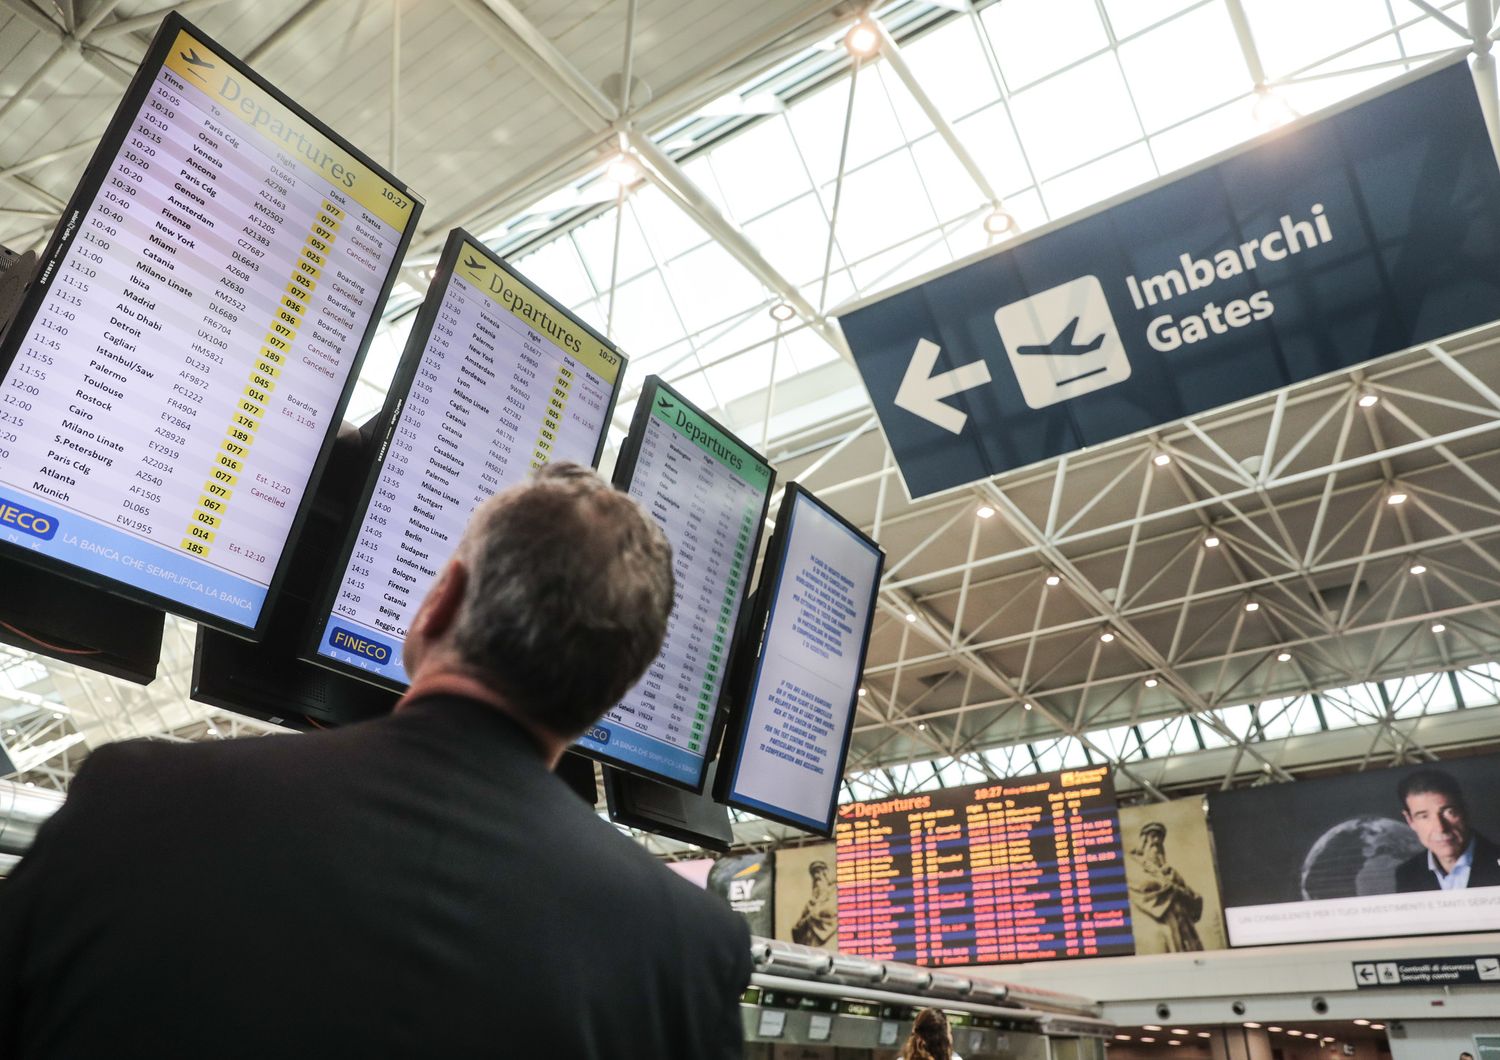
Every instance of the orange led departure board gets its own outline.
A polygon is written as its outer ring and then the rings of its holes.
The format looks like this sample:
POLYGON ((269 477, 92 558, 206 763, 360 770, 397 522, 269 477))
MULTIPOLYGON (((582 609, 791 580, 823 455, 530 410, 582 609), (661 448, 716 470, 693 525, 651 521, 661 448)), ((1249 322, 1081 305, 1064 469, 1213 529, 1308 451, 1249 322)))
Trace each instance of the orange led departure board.
POLYGON ((932 965, 963 965, 1131 954, 1134 950, 1122 847, 1112 780, 1108 767, 1103 766, 840 806, 836 829, 840 951, 868 957, 932 965))

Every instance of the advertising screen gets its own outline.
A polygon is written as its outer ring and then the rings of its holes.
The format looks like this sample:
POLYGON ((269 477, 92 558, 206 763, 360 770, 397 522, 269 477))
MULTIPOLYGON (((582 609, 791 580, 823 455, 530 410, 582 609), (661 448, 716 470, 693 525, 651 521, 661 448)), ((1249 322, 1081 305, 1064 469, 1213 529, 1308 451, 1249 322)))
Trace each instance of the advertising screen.
POLYGON ((303 520, 309 484, 320 472, 382 305, 421 208, 408 190, 178 16, 167 16, 66 211, 0 354, 0 544, 30 561, 234 632, 258 634, 268 598, 279 584, 286 547, 303 520))
POLYGON ((775 477, 769 463, 653 375, 646 382, 615 472, 615 484, 641 503, 663 529, 673 549, 676 596, 663 647, 641 680, 582 737, 575 747, 613 765, 698 792, 703 790, 715 719, 775 477))
POLYGON ((597 467, 626 361, 613 347, 525 281, 472 237, 457 229, 450 234, 435 278, 411 331, 403 360, 387 399, 387 430, 354 520, 356 529, 337 568, 342 574, 330 591, 312 659, 398 690, 410 683, 402 661, 409 620, 457 545, 474 510, 492 495, 520 482, 544 463, 563 460, 597 467))
POLYGON ((1483 756, 1210 794, 1209 811, 1229 939, 1232 946, 1500 930, 1500 771, 1500 756, 1483 756))
POLYGON ((1106 765, 841 806, 836 833, 839 950, 866 957, 934 965, 968 965, 1132 954, 1134 942, 1113 781, 1106 765))
POLYGON ((831 834, 839 785, 849 742, 884 557, 880 547, 796 483, 789 485, 762 577, 754 631, 763 627, 759 650, 737 726, 732 729, 718 776, 726 779, 718 796, 728 804, 825 835, 831 834))

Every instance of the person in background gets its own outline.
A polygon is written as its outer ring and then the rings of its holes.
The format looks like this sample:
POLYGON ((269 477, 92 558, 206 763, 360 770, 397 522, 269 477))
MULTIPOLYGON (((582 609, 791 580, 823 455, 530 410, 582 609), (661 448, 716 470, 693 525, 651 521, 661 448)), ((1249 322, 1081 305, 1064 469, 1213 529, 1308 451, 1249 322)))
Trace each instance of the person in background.
POLYGON ((748 930, 723 904, 679 878, 600 818, 550 772, 573 741, 632 686, 660 650, 674 593, 669 544, 642 508, 586 468, 556 463, 480 506, 413 619, 405 645, 411 686, 391 716, 327 732, 191 745, 130 742, 97 748, 80 770, 65 803, 0 893, 0 1041, 2 1060, 98 1057, 208 1058, 590 1057, 711 1058, 742 1055, 739 1000, 751 974, 748 930))
POLYGON ((962 1060, 953 1050, 952 1032, 947 1019, 941 1010, 929 1007, 920 1011, 914 1020, 913 1029, 901 1052, 901 1060, 962 1060))
POLYGON ((1431 890, 1457 890, 1474 887, 1500 886, 1500 847, 1473 829, 1467 801, 1456 779, 1441 769, 1421 769, 1403 778, 1397 789, 1405 821, 1425 849, 1396 867, 1396 890, 1401 893, 1431 890))

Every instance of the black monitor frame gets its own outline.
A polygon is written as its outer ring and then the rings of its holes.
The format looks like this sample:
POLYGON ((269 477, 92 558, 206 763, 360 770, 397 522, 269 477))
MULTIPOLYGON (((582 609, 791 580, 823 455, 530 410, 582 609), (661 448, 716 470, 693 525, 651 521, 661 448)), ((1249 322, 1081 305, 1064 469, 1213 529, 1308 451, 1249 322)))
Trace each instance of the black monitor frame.
POLYGON ((608 818, 615 824, 679 840, 705 849, 728 853, 734 840, 727 807, 711 798, 707 792, 694 793, 636 773, 604 766, 602 772, 608 818))
POLYGON ((867 656, 886 557, 883 547, 798 482, 788 483, 762 566, 749 628, 755 644, 754 655, 746 654, 744 666, 735 671, 735 711, 726 728, 715 786, 715 798, 724 804, 814 834, 831 837, 834 830, 840 785, 853 735, 853 721, 858 705, 858 691, 867 656), (810 828, 806 820, 774 812, 759 804, 753 804, 733 796, 733 785, 749 746, 748 733, 754 697, 764 666, 769 623, 786 565, 797 503, 805 500, 867 544, 878 557, 863 631, 854 687, 849 690, 848 718, 838 755, 834 783, 822 828, 810 828))
MULTIPOLYGON (((0 340, 0 381, 7 377, 66 253, 72 248, 83 219, 99 195, 113 163, 145 103, 158 72, 164 64, 179 32, 188 32, 262 92, 277 101, 411 200, 412 214, 400 236, 375 305, 384 306, 423 209, 424 201, 385 169, 251 69, 234 54, 176 12, 168 12, 111 119, 42 256, 35 277, 9 329, 0 340)), ((291 552, 310 512, 312 497, 329 459, 334 441, 380 319, 379 313, 372 313, 352 362, 339 401, 330 414, 328 425, 272 577, 257 622, 252 626, 239 625, 223 617, 0 540, 0 553, 127 599, 182 616, 243 639, 258 640, 264 636, 276 598, 288 573, 291 552)))
POLYGON ((318 598, 299 656, 305 661, 389 690, 402 692, 409 686, 321 655, 318 650, 326 620, 332 613, 354 550, 409 395, 461 252, 466 244, 483 252, 487 263, 547 298, 550 307, 619 358, 619 366, 591 464, 597 469, 607 443, 609 430, 628 365, 628 357, 614 344, 552 298, 467 231, 457 227, 449 233, 432 280, 414 320, 379 418, 384 429, 349 520, 347 536, 318 598))
MULTIPOLYGON (((766 469, 768 476, 754 535, 746 554, 751 561, 758 554, 771 499, 775 491, 776 471, 770 461, 658 376, 652 375, 646 379, 635 407, 627 436, 621 446, 612 479, 615 488, 627 493, 632 482, 645 432, 658 396, 664 395, 687 408, 761 463, 766 469)), ((728 640, 719 695, 704 745, 697 781, 690 783, 605 754, 579 744, 573 744, 573 750, 597 760, 614 770, 635 774, 658 783, 700 794, 704 791, 706 780, 723 727, 725 696, 729 694, 735 661, 745 640, 747 601, 750 596, 753 570, 749 568, 741 588, 738 612, 728 640)))

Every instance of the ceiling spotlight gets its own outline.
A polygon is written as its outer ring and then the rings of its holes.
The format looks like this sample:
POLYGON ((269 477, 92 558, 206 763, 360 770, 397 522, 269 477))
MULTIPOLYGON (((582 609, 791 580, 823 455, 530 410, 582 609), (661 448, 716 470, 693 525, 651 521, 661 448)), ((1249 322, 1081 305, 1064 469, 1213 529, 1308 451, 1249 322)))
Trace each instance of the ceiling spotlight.
POLYGON ((983 504, 976 509, 976 516, 981 519, 991 519, 995 514, 996 510, 991 506, 987 504, 983 504))
POLYGON ((1110 631, 1105 631, 1100 636, 1100 640, 1104 643, 1112 643, 1116 636, 1110 631))
POLYGON ((1299 1030, 1295 1029, 1289 1029, 1285 1032, 1290 1035, 1299 1037, 1303 1036, 1303 1032, 1299 1030))
POLYGON ((857 58, 867 58, 874 55, 880 48, 880 35, 875 25, 865 18, 854 25, 844 38, 844 46, 851 55, 857 58))
POLYGON ((1421 563, 1414 563, 1409 569, 1409 573, 1413 575, 1419 575, 1424 573, 1427 571, 1427 567, 1421 563))
POLYGON ((1127 1034, 1115 1034, 1114 1036, 1115 1040, 1124 1041, 1128 1041, 1132 1040, 1131 1036, 1127 1034))
POLYGON ((791 320, 796 314, 794 307, 783 300, 772 305, 769 310, 771 317, 778 322, 783 322, 791 320))
POLYGON ((1045 580, 1045 584, 1049 587, 1055 587, 1059 585, 1061 581, 1060 575, 1055 574, 1049 574, 1045 580))
POLYGON ((1172 1033, 1180 1037, 1184 1037, 1188 1036, 1190 1032, 1186 1029, 1178 1028, 1173 1028, 1172 1033))
POLYGON ((925 731, 927 728, 927 724, 924 722, 919 722, 917 726, 919 731, 925 731))
POLYGON ((1446 625, 1440 622, 1438 623, 1434 623, 1431 627, 1431 632, 1435 634, 1440 634, 1446 631, 1446 625))
POLYGON ((1370 408, 1374 406, 1379 402, 1379 398, 1376 394, 1370 393, 1365 393, 1358 398, 1357 403, 1361 408, 1370 408))
POLYGON ((1164 1029, 1158 1025, 1143 1025, 1143 1030, 1154 1032, 1159 1032, 1164 1029))
POLYGON ((1258 611, 1260 606, 1258 602, 1252 600, 1245 604, 1245 611, 1252 613, 1258 611))
POLYGON ((1197 1031, 1197 1037, 1202 1038, 1211 1038, 1212 1036, 1211 1032, 1207 1031, 1197 1031))
POLYGON ((1032 711, 1034 705, 1030 702, 1024 702, 1023 706, 1026 711, 1032 711))
POLYGON ((1148 1037, 1144 1036, 1140 1038, 1141 1043, 1154 1044, 1157 1039, 1153 1037, 1148 1037))
POLYGON ((1153 462, 1156 466, 1161 467, 1168 466, 1171 462, 1171 457, 1166 453, 1158 453, 1153 457, 1153 462))
POLYGON ((1376 1030, 1385 1030, 1385 1024, 1376 1022, 1369 1024, 1371 1029, 1376 1030))
POLYGON ((1003 209, 997 208, 985 217, 983 221, 983 226, 986 232, 991 235, 1002 235, 1017 228, 1017 222, 1013 215, 1003 209))
POLYGON ((1404 503, 1407 499, 1407 494, 1403 492, 1393 492, 1387 498, 1387 505, 1399 505, 1404 503))
POLYGON ((58 712, 54 712, 52 716, 53 720, 61 720, 64 718, 64 714, 58 712))
POLYGON ((857 694, 859 698, 863 698, 867 696, 867 689, 864 687, 860 687, 857 694))
POLYGON ((1291 660, 1292 656, 1290 652, 1282 651, 1276 657, 1277 662, 1287 662, 1291 660))
POLYGON ((1258 1029, 1262 1026, 1257 1022, 1244 1022, 1242 1025, 1243 1027, 1251 1029, 1258 1029))
MULTIPOLYGON (((1159 683, 1158 679, 1154 677, 1150 677, 1145 680, 1144 685, 1148 688, 1153 688, 1157 687, 1159 683)), ((1185 1031, 1180 1033, 1186 1033, 1185 1031)))
POLYGON ((1182 1041, 1178 1039, 1169 1039, 1168 1044, 1174 1046, 1182 1046, 1182 1041))
POLYGON ((1271 1026, 1266 1029, 1270 1032, 1278 1033, 1282 1032, 1283 1028, 1276 1026, 1271 1026))
POLYGON ((1208 548, 1218 548, 1221 542, 1218 536, 1210 534, 1203 541, 1204 546, 1208 548))
POLYGON ((909 623, 915 623, 917 619, 916 613, 911 612, 907 612, 905 615, 905 620, 909 623))
POLYGON ((639 180, 642 174, 640 167, 630 156, 622 154, 613 158, 605 167, 605 178, 624 189, 639 180))
POLYGON ((1367 1019, 1361 1019, 1355 1019, 1352 1021, 1355 1025, 1362 1026, 1366 1026, 1370 1025, 1371 1021, 1367 1019))

